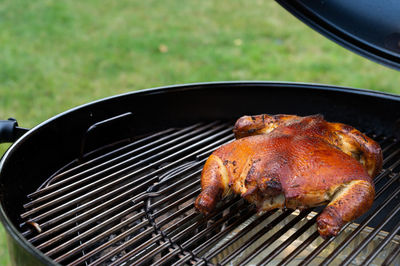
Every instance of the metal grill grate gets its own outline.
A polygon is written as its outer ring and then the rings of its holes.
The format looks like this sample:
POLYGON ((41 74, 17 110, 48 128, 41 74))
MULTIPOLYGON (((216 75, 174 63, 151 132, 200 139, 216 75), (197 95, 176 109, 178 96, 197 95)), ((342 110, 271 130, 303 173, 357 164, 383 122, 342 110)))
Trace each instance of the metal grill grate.
POLYGON ((255 264, 264 265, 271 262, 281 265, 305 263, 335 263, 363 265, 368 263, 389 264, 397 259, 400 252, 400 215, 399 182, 400 144, 396 139, 372 135, 382 146, 384 153, 384 168, 376 180, 376 199, 371 210, 354 223, 346 224, 338 237, 327 240, 320 238, 314 222, 322 207, 303 211, 277 210, 256 216, 254 207, 237 197, 232 197, 220 203, 216 211, 207 217, 197 213, 192 205, 200 190, 200 175, 202 167, 209 154, 219 146, 233 140, 231 123, 214 122, 207 124, 198 124, 180 129, 170 129, 142 138, 103 154, 98 154, 84 162, 73 164, 53 176, 35 192, 27 196, 32 200, 23 206, 26 211, 20 216, 27 222, 21 225, 24 236, 36 247, 56 262, 68 265, 119 265, 124 263, 135 264, 222 264, 255 264))

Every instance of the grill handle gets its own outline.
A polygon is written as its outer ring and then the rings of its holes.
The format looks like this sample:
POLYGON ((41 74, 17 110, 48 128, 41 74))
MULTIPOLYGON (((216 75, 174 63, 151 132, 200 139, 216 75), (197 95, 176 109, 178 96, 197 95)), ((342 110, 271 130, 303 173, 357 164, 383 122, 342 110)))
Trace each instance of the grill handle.
POLYGON ((9 120, 0 120, 0 143, 14 142, 28 131, 28 129, 20 127, 18 127, 18 123, 16 119, 12 118, 7 119, 9 120))

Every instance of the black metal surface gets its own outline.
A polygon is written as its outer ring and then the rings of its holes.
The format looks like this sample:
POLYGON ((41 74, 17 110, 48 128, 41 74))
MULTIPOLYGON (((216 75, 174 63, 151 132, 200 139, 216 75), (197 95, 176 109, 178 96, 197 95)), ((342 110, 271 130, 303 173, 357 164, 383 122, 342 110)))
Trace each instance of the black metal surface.
MULTIPOLYGON (((299 261, 299 256, 319 235, 315 227, 316 219, 321 210, 309 217, 313 209, 307 210, 295 215, 293 210, 287 210, 280 213, 276 210, 255 217, 255 208, 238 198, 230 198, 221 203, 217 211, 205 217, 195 211, 193 203, 200 190, 199 178, 202 167, 210 152, 219 146, 232 140, 232 122, 224 123, 218 121, 205 124, 197 124, 180 129, 171 128, 142 138, 105 153, 93 154, 83 162, 54 176, 36 192, 29 195, 31 201, 23 206, 27 209, 21 216, 27 221, 23 235, 38 249, 58 263, 72 265, 97 265, 101 264, 118 265, 122 263, 137 264, 216 264, 250 264, 265 265, 272 263, 286 264, 294 260, 299 261), (311 236, 283 259, 277 258, 303 236, 307 232, 311 236), (30 221, 36 223, 41 233, 34 227, 29 226, 30 221), (253 219, 249 225, 241 228, 248 219, 253 219), (295 232, 290 232, 298 223, 295 232), (234 234, 225 241, 227 236, 234 234)), ((400 143, 395 139, 373 135, 381 143, 385 156, 384 169, 375 181, 377 186, 376 200, 372 210, 360 219, 359 226, 351 230, 343 241, 337 238, 321 243, 333 243, 336 247, 322 263, 331 263, 368 226, 375 228, 363 238, 363 242, 341 261, 344 266, 353 261, 384 230, 389 232, 366 260, 373 261, 395 237, 399 229, 400 219, 396 214, 400 211, 400 204, 398 187, 400 158, 400 143), (379 221, 373 221, 378 216, 379 221)), ((318 247, 310 253, 313 259, 322 251, 318 247)))
MULTIPOLYGON (((99 216, 95 213, 105 207, 117 212, 139 204, 138 208, 150 208, 155 218, 142 215, 142 211, 137 212, 140 222, 125 231, 121 238, 127 237, 132 231, 139 230, 140 234, 131 239, 119 250, 107 252, 111 254, 125 251, 125 255, 116 259, 129 260, 134 259, 131 255, 146 259, 142 252, 149 250, 161 256, 160 261, 171 262, 204 262, 201 257, 211 262, 219 253, 215 251, 209 254, 202 254, 213 242, 200 244, 192 235, 197 225, 181 231, 192 218, 200 223, 201 219, 193 214, 181 222, 169 227, 167 217, 162 216, 170 208, 174 208, 173 197, 168 198, 172 190, 165 190, 164 201, 151 202, 150 206, 140 204, 158 198, 159 188, 155 185, 150 192, 146 189, 162 176, 171 182, 175 176, 189 174, 176 186, 185 185, 187 198, 196 194, 196 184, 189 182, 195 176, 189 176, 195 166, 200 172, 202 161, 190 166, 191 150, 203 158, 217 145, 229 140, 229 127, 225 130, 228 138, 214 144, 215 139, 198 151, 194 143, 180 144, 183 140, 163 146, 164 142, 173 141, 167 137, 172 136, 177 128, 185 129, 202 121, 213 129, 217 120, 233 122, 237 117, 246 114, 271 113, 289 113, 303 115, 322 113, 329 121, 340 121, 383 136, 395 136, 400 115, 399 97, 382 93, 320 85, 254 82, 184 85, 125 94, 85 105, 62 114, 47 121, 31 130, 16 142, 3 157, 0 166, 1 218, 12 241, 18 245, 17 251, 12 257, 29 257, 46 264, 54 263, 31 245, 25 238, 33 239, 35 245, 49 241, 60 228, 64 228, 69 241, 64 248, 77 257, 79 246, 89 239, 96 239, 91 232, 83 234, 91 222, 91 217, 99 217, 111 230, 122 230, 115 224, 116 220, 108 220, 110 213, 99 216), (131 122, 118 124, 118 135, 114 126, 102 128, 94 138, 88 138, 85 147, 88 152, 83 161, 78 162, 82 139, 91 125, 128 112, 133 114, 131 122), (111 165, 106 162, 120 156, 124 167, 135 166, 122 171, 119 175, 113 175, 115 168, 107 170, 111 165), (163 233, 153 234, 156 229, 151 219, 155 220, 172 238, 167 238, 163 233), (37 226, 26 224, 29 219, 37 219, 37 226), (29 213, 22 219, 19 215, 24 212, 23 204, 29 213), (37 228, 43 229, 43 237, 35 234, 37 228), (167 145, 181 145, 165 152, 167 145), (34 203, 27 201, 26 194, 38 202, 34 203), (125 147, 135 151, 127 156, 125 147), (90 192, 100 187, 99 194, 90 192), (50 204, 43 208, 39 206, 43 203, 50 204), (39 186, 43 192, 34 192, 39 186), (115 147, 110 147, 109 143, 117 143, 115 147), (74 184, 79 178, 84 182, 74 184), (66 216, 59 216, 61 209, 66 216), (94 188, 89 184, 96 181, 94 188), (105 155, 92 158, 100 153, 105 155), (18 229, 21 223, 24 230, 18 229), (105 188, 105 194, 100 193, 105 188), (78 240, 79 235, 84 239, 78 240)), ((398 155, 396 145, 391 138, 385 138, 383 144, 386 149, 386 163, 390 165, 384 172, 379 189, 393 189, 397 181, 390 182, 397 165, 390 167, 398 155)), ((48 243, 52 245, 44 253, 49 252, 61 260, 63 255, 52 250, 58 245, 57 241, 48 243)), ((211 236, 205 235, 207 239, 217 234, 218 242, 225 234, 214 231, 211 236)), ((94 253, 103 244, 100 240, 97 247, 84 254, 94 253)), ((396 227, 389 221, 386 226, 396 227)), ((204 135, 192 141, 200 141, 204 135)), ((228 124, 219 124, 224 128, 228 124)), ((375 225, 380 223, 372 220, 375 225)))
POLYGON ((0 120, 0 143, 4 143, 9 142, 11 143, 14 142, 28 131, 29 130, 24 128, 18 127, 17 119, 16 121, 14 118, 10 118, 7 120, 0 120))
POLYGON ((333 1, 301 0, 292 1, 290 0, 275 0, 295 16, 312 28, 323 35, 348 49, 372 60, 398 70, 400 69, 400 15, 400 6, 397 0, 383 0, 379 1, 371 0, 360 0, 356 1, 338 0, 333 1))

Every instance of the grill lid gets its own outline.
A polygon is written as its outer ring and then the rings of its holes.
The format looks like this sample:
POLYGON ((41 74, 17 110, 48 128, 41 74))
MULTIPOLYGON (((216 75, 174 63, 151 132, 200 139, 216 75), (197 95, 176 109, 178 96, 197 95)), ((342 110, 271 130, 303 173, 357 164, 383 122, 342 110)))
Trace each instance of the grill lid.
POLYGON ((296 1, 286 0, 277 0, 277 2, 295 16, 306 24, 326 37, 334 41, 344 47, 369 59, 398 70, 400 70, 400 6, 397 1, 391 0, 362 0, 358 1, 338 0, 332 1, 300 0, 296 1))

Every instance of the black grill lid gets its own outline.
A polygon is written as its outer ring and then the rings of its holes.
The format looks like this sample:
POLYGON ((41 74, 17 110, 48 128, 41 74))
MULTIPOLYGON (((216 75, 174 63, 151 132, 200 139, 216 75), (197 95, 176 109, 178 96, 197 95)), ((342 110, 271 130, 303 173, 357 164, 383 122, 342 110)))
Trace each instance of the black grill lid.
POLYGON ((315 30, 344 47, 352 51, 372 60, 395 69, 400 70, 400 4, 399 0, 359 0, 355 1, 343 0, 277 0, 277 2, 298 18, 315 30))

